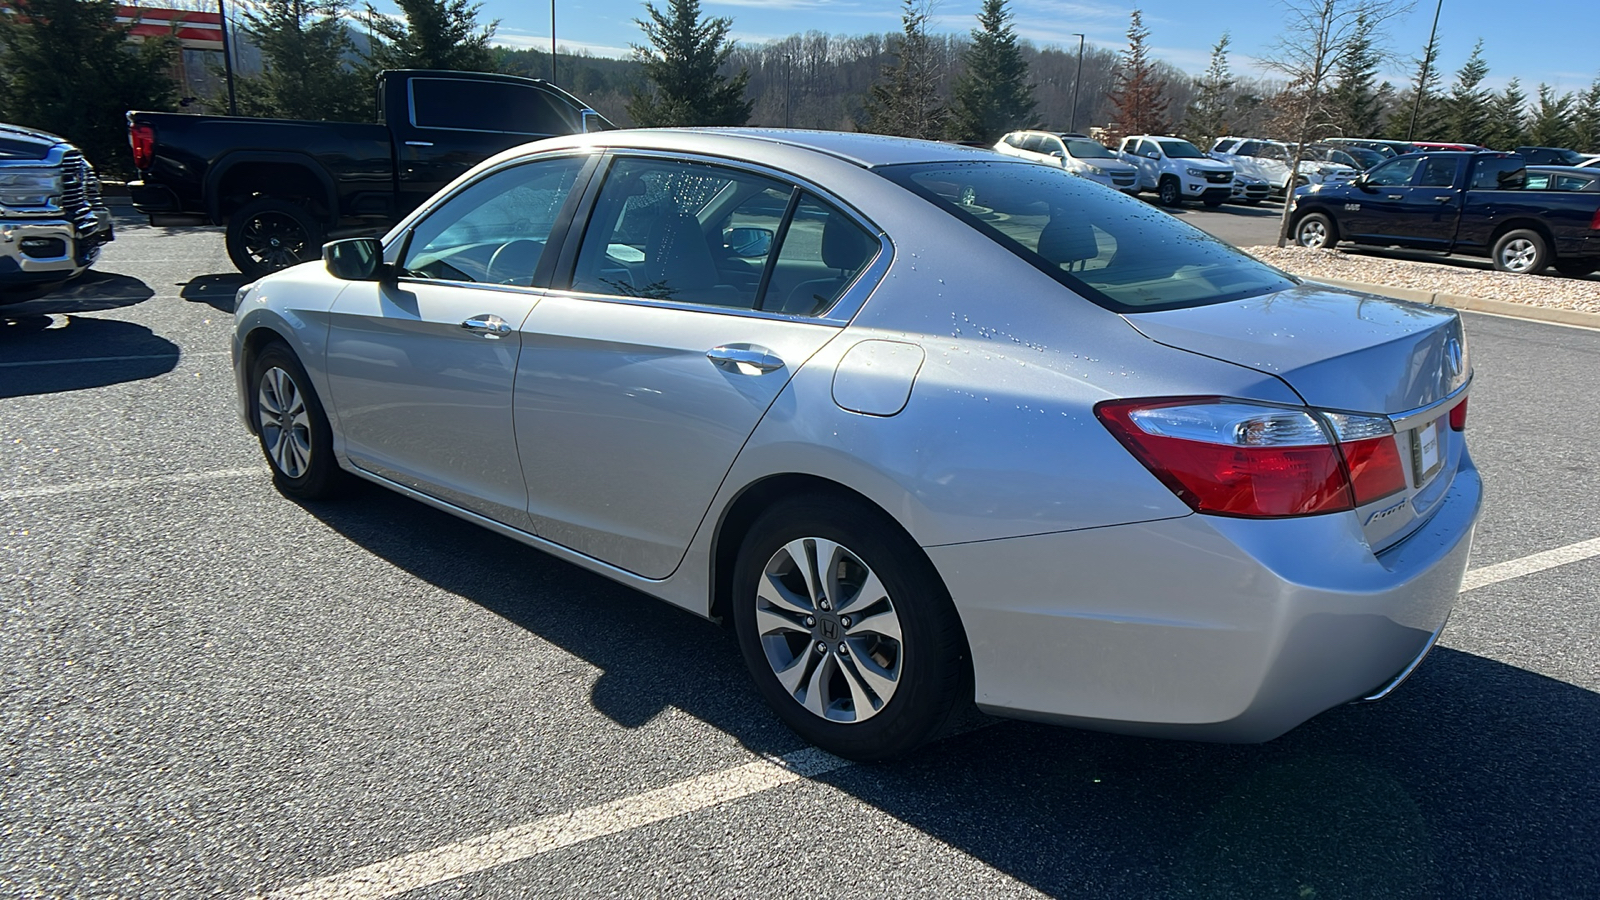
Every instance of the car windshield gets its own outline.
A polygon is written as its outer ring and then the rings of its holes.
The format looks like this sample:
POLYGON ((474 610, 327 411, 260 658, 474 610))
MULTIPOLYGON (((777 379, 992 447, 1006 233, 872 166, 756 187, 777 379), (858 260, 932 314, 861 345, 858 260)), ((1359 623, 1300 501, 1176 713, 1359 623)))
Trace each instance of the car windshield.
POLYGON ((1086 158, 1117 158, 1110 150, 1094 140, 1082 139, 1066 139, 1067 152, 1073 157, 1081 159, 1086 158))
POLYGON ((1181 140, 1163 140, 1158 142, 1167 157, 1180 159, 1187 158, 1205 158, 1203 154, 1191 143, 1181 140))
POLYGON ((1296 284, 1290 277, 1148 204, 1057 169, 1028 165, 985 162, 890 165, 873 170, 919 195, 1097 305, 1118 312, 1137 312, 1201 306, 1286 290, 1296 284))

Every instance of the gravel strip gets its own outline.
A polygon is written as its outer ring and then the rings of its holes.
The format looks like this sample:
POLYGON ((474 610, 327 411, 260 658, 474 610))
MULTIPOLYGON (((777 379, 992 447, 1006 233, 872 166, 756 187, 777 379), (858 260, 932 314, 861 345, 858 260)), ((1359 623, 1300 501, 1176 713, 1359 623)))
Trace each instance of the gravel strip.
POLYGON ((1600 313, 1600 282, 1594 278, 1578 279, 1552 276, 1520 275, 1402 260, 1387 259, 1371 255, 1333 250, 1256 246, 1243 249, 1262 261, 1299 276, 1311 279, 1326 278, 1423 290, 1543 307, 1600 313))

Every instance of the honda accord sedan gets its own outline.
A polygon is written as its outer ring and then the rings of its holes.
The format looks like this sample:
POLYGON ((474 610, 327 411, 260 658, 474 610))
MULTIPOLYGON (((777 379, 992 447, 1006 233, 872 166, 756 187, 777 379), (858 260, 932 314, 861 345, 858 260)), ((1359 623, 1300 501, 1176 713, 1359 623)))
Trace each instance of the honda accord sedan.
POLYGON ((241 407, 284 495, 322 499, 361 477, 731 627, 759 694, 805 740, 854 759, 895 757, 938 735, 961 709, 1143 735, 1245 742, 1268 741, 1329 708, 1390 693, 1421 661, 1445 626, 1465 568, 1482 488, 1463 439, 1471 368, 1458 314, 1298 281, 1133 198, 1068 173, 966 147, 877 136, 776 130, 647 130, 560 137, 499 154, 460 178, 384 236, 328 243, 323 257, 240 289, 233 349, 241 407))

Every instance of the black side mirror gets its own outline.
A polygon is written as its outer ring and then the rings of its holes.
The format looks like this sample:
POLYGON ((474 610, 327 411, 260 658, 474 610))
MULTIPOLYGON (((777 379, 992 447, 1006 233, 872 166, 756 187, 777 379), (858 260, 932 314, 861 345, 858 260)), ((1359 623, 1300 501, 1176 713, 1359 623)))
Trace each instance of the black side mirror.
POLYGON ((736 227, 724 233, 724 244, 734 255, 741 258, 754 259, 765 257, 770 250, 775 235, 772 230, 755 227, 736 227))
POLYGON ((352 238, 330 242, 323 245, 323 256, 327 270, 337 279, 354 281, 382 281, 386 268, 383 262, 383 246, 377 238, 352 238))

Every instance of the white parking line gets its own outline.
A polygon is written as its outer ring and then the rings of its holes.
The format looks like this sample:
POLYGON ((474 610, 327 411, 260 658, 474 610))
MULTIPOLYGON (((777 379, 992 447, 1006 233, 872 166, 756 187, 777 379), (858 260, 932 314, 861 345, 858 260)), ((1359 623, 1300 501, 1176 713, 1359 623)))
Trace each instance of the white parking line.
POLYGON ((231 351, 219 351, 187 352, 180 353, 176 351, 168 353, 152 354, 52 359, 0 362, 0 368, 90 363, 163 359, 171 359, 180 356, 184 359, 229 356, 231 351))
MULTIPOLYGON (((521 825, 379 862, 260 895, 252 900, 371 900, 399 895, 594 839, 623 832, 760 793, 806 778, 847 767, 854 764, 811 747, 771 760, 763 760, 681 781, 658 789, 569 812, 549 815, 521 825)), ((1466 572, 1461 592, 1600 555, 1600 537, 1466 572)))
POLYGON ((227 479, 260 476, 269 472, 265 465, 205 472, 94 481, 69 484, 49 485, 0 491, 0 501, 59 496, 67 494, 90 493, 131 488, 141 488, 166 484, 185 484, 227 479))
POLYGON ((738 799, 851 765, 848 761, 810 747, 786 755, 688 779, 658 789, 566 813, 552 814, 521 825, 307 882, 266 894, 262 900, 352 900, 395 896, 597 838, 618 833, 738 799))
POLYGON ((1472 570, 1465 574, 1461 589, 1463 593, 1484 586, 1512 579, 1559 566, 1600 556, 1600 537, 1472 570))

